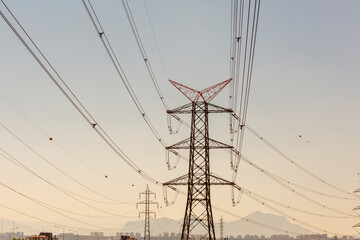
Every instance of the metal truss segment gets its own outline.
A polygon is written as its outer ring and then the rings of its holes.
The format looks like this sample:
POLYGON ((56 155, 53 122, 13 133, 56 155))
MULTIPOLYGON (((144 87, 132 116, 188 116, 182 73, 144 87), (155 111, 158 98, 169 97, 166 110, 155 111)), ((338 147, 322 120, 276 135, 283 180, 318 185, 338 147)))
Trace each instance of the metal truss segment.
POLYGON ((211 185, 227 185, 242 190, 234 184, 234 183, 213 175, 210 171, 210 149, 233 149, 233 147, 210 138, 209 137, 209 113, 232 113, 232 109, 228 109, 209 103, 231 80, 231 79, 207 88, 202 91, 198 91, 175 82, 170 82, 189 99, 191 103, 168 111, 169 114, 176 114, 187 113, 191 114, 191 130, 190 137, 175 144, 166 149, 189 149, 189 169, 188 174, 179 177, 165 183, 164 186, 187 185, 187 197, 185 213, 182 231, 181 240, 199 240, 203 239, 216 240, 210 194, 210 189, 211 185), (203 101, 198 101, 201 97, 203 101))
POLYGON ((199 98, 201 97, 204 102, 209 102, 233 79, 229 79, 217 84, 216 84, 201 91, 196 90, 188 87, 184 85, 171 80, 168 80, 181 92, 192 102, 198 102, 199 98))

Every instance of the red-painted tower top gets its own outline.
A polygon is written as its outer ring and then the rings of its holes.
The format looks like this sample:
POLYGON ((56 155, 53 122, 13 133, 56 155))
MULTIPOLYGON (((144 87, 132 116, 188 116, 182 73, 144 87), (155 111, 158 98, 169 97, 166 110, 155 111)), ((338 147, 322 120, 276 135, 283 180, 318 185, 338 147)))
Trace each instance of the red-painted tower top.
POLYGON ((229 79, 222 82, 202 90, 203 91, 198 91, 171 80, 168 80, 181 92, 192 102, 197 102, 201 96, 204 102, 210 102, 227 84, 233 79, 229 79))

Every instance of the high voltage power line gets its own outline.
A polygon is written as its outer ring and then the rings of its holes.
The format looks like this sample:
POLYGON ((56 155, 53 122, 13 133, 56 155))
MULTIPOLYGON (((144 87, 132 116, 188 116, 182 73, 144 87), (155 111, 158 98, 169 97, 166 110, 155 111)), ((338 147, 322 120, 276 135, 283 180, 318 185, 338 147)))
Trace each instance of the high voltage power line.
MULTIPOLYGON (((139 48, 149 72, 153 82, 154 81, 154 85, 158 87, 157 82, 148 59, 139 34, 133 18, 127 1, 123 1, 123 5, 135 37, 139 48)), ((252 31, 251 29, 252 35, 252 39, 250 45, 250 52, 251 56, 249 58, 248 70, 247 77, 248 87, 246 87, 245 95, 246 99, 246 104, 243 108, 247 109, 247 105, 250 85, 251 81, 251 76, 253 60, 253 54, 255 47, 256 36, 258 20, 259 6, 254 9, 253 18, 254 18, 252 22, 253 26, 252 31), (253 29, 255 25, 255 30, 253 29)), ((330 185, 325 180, 317 178, 325 184, 330 185)), ((164 100, 160 90, 159 95, 163 102, 164 100)), ((293 162, 297 167, 301 167, 300 165, 293 162)), ((243 10, 244 6, 243 0, 241 9, 243 10)), ((246 113, 244 112, 242 116, 246 118, 246 113)), ((309 175, 309 171, 303 168, 301 169, 306 171, 309 175)), ((92 8, 94 15, 97 16, 93 8, 92 8)), ((250 128, 251 132, 255 133, 253 129, 250 128)), ((101 25, 97 17, 96 18, 101 27, 101 25)), ((279 152, 273 145, 271 146, 279 152)), ((245 62, 243 67, 245 70, 245 62)), ((312 174, 313 178, 316 175, 312 174)), ((250 16, 248 12, 248 14, 248 19, 250 16)), ((245 76, 243 73, 243 80, 245 76)), ((281 155, 285 156, 284 154, 280 153, 281 155)), ((239 124, 238 126, 244 126, 239 124)), ((262 141, 264 139, 261 137, 262 141)), ((266 143, 269 145, 269 142, 266 143)), ((248 7, 250 8, 250 4, 248 7)), ((167 106, 166 104, 163 106, 167 106)), ((243 137, 243 132, 242 135, 243 137)))
MULTIPOLYGON (((118 75, 122 81, 131 98, 142 117, 146 124, 149 128, 160 144, 166 149, 167 145, 153 125, 137 97, 117 57, 107 36, 97 15, 90 1, 82 0, 83 5, 103 45, 112 63, 115 68, 118 75)), ((143 47, 140 43, 141 40, 137 38, 139 48, 142 53, 143 57, 149 73, 161 100, 165 108, 168 110, 168 108, 164 98, 158 85, 145 51, 143 47)), ((186 159, 181 154, 171 149, 171 151, 174 155, 186 159)), ((183 121, 175 115, 171 115, 179 121, 183 121)), ((169 169, 171 168, 168 162, 169 169)), ((169 128, 172 132, 170 125, 169 128)), ((131 17, 129 14, 129 20, 131 17)))
POLYGON ((340 218, 344 219, 351 218, 355 218, 359 216, 357 216, 351 215, 353 216, 341 216, 329 215, 311 212, 306 210, 297 208, 271 199, 260 195, 255 193, 252 191, 247 190, 242 187, 241 186, 242 192, 243 193, 250 196, 254 195, 256 197, 275 204, 282 207, 292 210, 310 215, 321 217, 330 218, 340 218))
POLYGON ((107 228, 103 227, 102 227, 85 222, 75 218, 71 217, 56 210, 55 211, 53 207, 50 207, 42 202, 33 198, 29 197, 26 195, 19 192, 5 184, 0 181, 0 185, 14 192, 35 203, 45 208, 62 216, 77 222, 83 224, 93 227, 99 228, 100 229, 107 230, 107 228))
MULTIPOLYGON (((285 181, 285 183, 281 181, 274 177, 270 178, 272 179, 295 194, 296 194, 305 199, 325 209, 331 210, 331 211, 346 215, 350 216, 350 217, 354 216, 354 215, 346 213, 342 211, 329 207, 328 206, 321 203, 303 194, 288 186, 287 185, 285 181)), ((246 159, 249 164, 254 164, 248 160, 244 157, 241 158, 246 159)), ((268 174, 266 175, 270 176, 272 175, 268 174)), ((263 172, 265 173, 264 170, 263 172)))
POLYGON ((107 133, 93 117, 76 96, 71 90, 65 82, 56 71, 49 61, 43 54, 12 13, 7 7, 3 0, 1 0, 4 5, 16 22, 20 27, 24 33, 35 47, 39 53, 43 58, 57 77, 57 80, 54 76, 34 52, 6 17, 0 10, 0 14, 1 16, 7 24, 17 37, 23 44, 37 62, 54 83, 65 96, 84 119, 94 130, 102 139, 126 164, 140 175, 149 181, 155 184, 160 184, 160 183, 141 170, 118 146, 107 133))
POLYGON ((339 196, 330 194, 318 191, 312 189, 292 182, 281 177, 262 168, 256 164, 252 161, 247 158, 244 155, 240 157, 243 161, 244 162, 253 167, 265 175, 274 180, 283 184, 294 186, 301 189, 318 195, 327 197, 332 198, 343 200, 356 200, 358 199, 352 198, 343 197, 339 196))
MULTIPOLYGON (((79 220, 57 211, 58 210, 69 213, 81 216, 85 216, 95 218, 100 218, 109 217, 109 212, 101 211, 108 214, 108 216, 96 216, 85 214, 78 213, 60 208, 43 202, 35 199, 24 194, 18 191, 4 183, 0 181, 0 185, 12 191, 45 208, 60 215, 70 219, 77 222, 90 226, 95 227, 98 229, 109 230, 113 230, 118 228, 106 228, 102 227, 79 220)), ((9 207, 3 204, 0 204, 0 206, 19 213, 23 215, 32 217, 32 218, 40 220, 45 222, 49 222, 49 221, 35 217, 35 216, 27 214, 9 207)), ((38 177, 42 178, 42 179, 67 195, 70 196, 70 195, 66 193, 63 189, 37 175, 38 177)), ((17 162, 15 158, 12 159, 0 153, 0 155, 4 157, 9 160, 15 160, 15 162, 21 166, 22 164, 18 162, 17 162)), ((111 214, 110 216, 113 217, 115 216, 128 218, 128 216, 116 214, 111 214)), ((90 206, 91 205, 85 204, 86 206, 90 206)), ((75 200, 77 198, 71 197, 75 200)), ((59 224, 56 225, 60 225, 64 226, 65 225, 59 224)), ((98 210, 97 208, 91 207, 93 208, 98 210)), ((4 152, 1 148, 0 150, 4 152)), ((25 166, 23 168, 27 169, 25 166)), ((135 209, 131 211, 131 212, 135 210, 135 209)), ((76 229, 80 229, 82 228, 78 228, 76 229)), ((11 157, 11 155, 8 156, 11 157)))
MULTIPOLYGON (((79 230, 94 231, 101 230, 105 230, 102 228, 91 229, 87 228, 81 228, 73 226, 67 225, 62 224, 50 221, 43 218, 41 218, 37 217, 32 214, 28 214, 24 212, 10 207, 4 204, 1 204, 0 202, 0 206, 11 211, 22 215, 27 217, 41 221, 46 223, 50 223, 51 225, 55 225, 64 227, 71 228, 79 230)), ((105 229, 107 230, 117 230, 120 228, 118 227, 114 228, 111 229, 109 228, 105 229)))
POLYGON ((117 216, 121 217, 121 215, 112 213, 93 206, 93 205, 89 204, 78 198, 76 197, 80 197, 89 200, 93 200, 91 199, 83 196, 76 193, 72 192, 57 185, 41 176, 22 163, 14 157, 1 148, 0 149, 0 156, 1 156, 16 165, 43 181, 57 190, 61 192, 67 196, 88 207, 111 216, 117 216))
MULTIPOLYGON (((159 185, 160 183, 145 173, 134 163, 128 158, 99 125, 82 104, 58 74, 34 43, 29 36, 21 26, 14 16, 11 14, 22 29, 40 53, 50 67, 60 79, 63 84, 66 87, 64 88, 59 84, 48 70, 30 48, 3 14, 1 11, 1 16, 22 42, 35 59, 49 76, 63 93, 79 112, 84 118, 92 127, 102 138, 127 164, 135 170, 141 175, 148 180, 159 185)), ((251 67, 248 66, 249 72, 252 68, 253 56, 251 61, 251 67)), ((239 124, 238 127, 240 128, 245 125, 239 124)), ((249 92, 250 88, 249 88, 244 92, 249 92)), ((100 38, 103 33, 99 32, 100 38)), ((253 45, 252 52, 253 52, 255 48, 253 45)), ((251 81, 251 73, 250 75, 250 83, 251 81)), ((245 114, 245 121, 246 119, 246 112, 245 114)), ((247 102, 249 100, 243 100, 247 102)), ((5 6, 4 2, 2 1, 5 6)), ((255 20, 255 14, 254 17, 255 20)), ((239 141, 242 142, 242 140, 239 141)))
MULTIPOLYGON (((44 222, 49 223, 52 225, 56 225, 65 227, 70 228, 72 228, 80 230, 91 230, 89 229, 79 228, 77 227, 61 224, 54 222, 41 218, 37 217, 32 214, 28 214, 26 213, 13 208, 12 208, 0 203, 0 206, 11 211, 28 217, 34 219, 44 222)), ((96 230, 98 230, 97 228, 96 230)))
POLYGON ((125 202, 114 199, 111 197, 105 195, 95 190, 79 181, 61 169, 49 160, 42 155, 32 147, 28 144, 25 142, 12 131, 8 128, 2 123, 0 121, 0 126, 4 129, 29 149, 35 154, 49 165, 68 178, 84 188, 94 193, 99 196, 112 201, 113 202, 105 202, 103 203, 116 204, 130 204, 127 202, 125 202))
POLYGON ((320 228, 308 223, 291 216, 291 215, 288 214, 283 212, 272 206, 260 200, 254 196, 252 195, 247 195, 251 198, 260 204, 282 215, 287 217, 291 220, 295 222, 297 222, 301 224, 316 230, 318 230, 325 233, 329 233, 334 235, 337 236, 345 236, 345 234, 341 234, 336 232, 331 231, 320 228))
MULTIPOLYGON (((140 52, 145 64, 152 82, 161 101, 166 111, 170 110, 163 95, 157 79, 155 75, 146 52, 133 16, 128 2, 127 0, 122 0, 122 4, 128 20, 134 36, 140 52)), ((180 117, 175 114, 169 114, 167 120, 168 118, 168 127, 170 134, 176 134, 179 130, 182 124, 189 126, 186 122, 183 121, 180 117), (179 123, 177 130, 175 131, 172 130, 171 121, 171 117, 176 119, 179 123)), ((146 5, 145 0, 143 1, 152 32, 162 63, 164 69, 168 76, 170 81, 169 75, 164 62, 159 46, 150 18, 150 16, 146 5)), ((90 4, 90 0, 89 1, 90 4)))
POLYGON ((244 137, 244 126, 246 122, 249 98, 253 67, 258 25, 261 0, 255 0, 253 8, 250 0, 247 3, 247 9, 246 22, 244 22, 243 13, 246 6, 244 0, 240 0, 240 5, 238 0, 233 0, 231 3, 231 13, 230 50, 230 75, 234 80, 234 84, 230 87, 229 96, 229 106, 234 112, 234 114, 240 116, 239 122, 235 127, 235 120, 230 116, 230 145, 235 147, 238 153, 233 160, 233 154, 231 154, 231 163, 234 173, 232 177, 232 181, 236 181, 238 166, 242 150, 242 146, 244 137), (242 32, 243 30, 243 24, 246 24, 244 53, 243 57, 242 68, 241 67, 241 44, 243 40, 242 32), (238 105, 239 84, 240 78, 242 78, 241 82, 239 106, 238 105), (236 140, 234 143, 234 136, 236 132, 236 140), (253 11, 251 14, 251 8, 253 11))
POLYGON ((338 187, 319 177, 315 174, 311 172, 284 153, 278 148, 262 136, 252 128, 246 124, 246 128, 253 134, 268 146, 283 157, 283 158, 296 167, 303 172, 307 174, 318 181, 338 191, 348 195, 354 196, 354 194, 350 192, 346 191, 341 188, 338 187))
MULTIPOLYGON (((257 29, 260 5, 260 0, 257 5, 255 4, 254 8, 251 32, 251 39, 249 48, 250 53, 248 57, 246 80, 245 82, 245 73, 247 44, 245 44, 245 54, 243 64, 242 79, 242 90, 243 88, 241 95, 244 100, 244 105, 240 104, 239 116, 242 111, 242 118, 237 118, 241 123, 237 125, 239 129, 235 132, 241 132, 240 136, 240 140, 237 145, 239 146, 237 149, 239 153, 238 156, 241 156, 241 149, 244 132, 242 129, 244 126, 270 147, 301 170, 310 175, 324 184, 336 189, 344 193, 352 195, 352 194, 337 187, 318 177, 291 159, 272 144, 261 136, 253 129, 249 125, 245 124, 246 120, 248 101, 250 93, 250 88, 254 56, 257 29), (244 81, 246 84, 244 89, 244 81)), ((232 0, 232 14, 231 48, 230 52, 231 52, 230 76, 233 76, 237 86, 239 83, 238 76, 241 72, 240 67, 242 32, 244 4, 243 0, 240 1, 240 5, 238 0, 232 0), (237 63, 235 66, 235 60, 237 63)), ((151 78, 156 81, 155 76, 151 74, 152 70, 135 23, 131 13, 130 8, 126 0, 123 0, 122 2, 139 48, 149 71, 151 78)), ((248 6, 246 40, 248 39, 250 12, 250 0, 248 6)), ((235 92, 235 99, 236 99, 238 87, 231 86, 230 89, 230 94, 229 99, 233 99, 231 92, 235 92)), ((236 109, 237 100, 234 100, 235 104, 234 108, 236 109)), ((233 169, 238 169, 235 165, 233 169)), ((162 94, 159 98, 163 99, 162 94)), ((160 52, 159 47, 157 43, 157 47, 160 52)), ((234 181, 236 174, 234 174, 234 181)))
POLYGON ((338 166, 345 168, 348 170, 353 170, 355 169, 351 169, 345 166, 338 161, 328 153, 316 145, 306 137, 298 130, 295 129, 295 127, 291 126, 278 116, 266 106, 257 99, 253 96, 255 95, 251 95, 251 98, 257 103, 265 109, 271 116, 277 120, 288 129, 299 139, 303 141, 307 144, 309 145, 318 152, 320 153, 328 159, 333 161, 337 163, 338 166))
POLYGON ((123 182, 112 176, 105 175, 107 174, 103 172, 102 172, 95 168, 91 166, 87 163, 76 156, 61 144, 54 137, 54 136, 47 133, 41 128, 22 111, 12 102, 1 93, 0 92, 0 97, 6 102, 17 112, 27 121, 36 129, 42 134, 49 140, 65 152, 75 160, 82 164, 89 169, 94 172, 103 177, 105 176, 112 181, 122 184, 130 185, 123 182))
POLYGON ((164 71, 165 71, 168 78, 169 80, 170 78, 169 71, 168 71, 165 63, 164 58, 160 49, 157 37, 156 36, 155 32, 151 19, 150 15, 146 2, 146 0, 143 0, 144 5, 146 12, 147 18, 149 22, 152 34, 156 44, 157 50, 159 54, 164 71))
MULTIPOLYGON (((238 126, 238 130, 232 130, 235 124, 234 119, 230 118, 230 142, 234 140, 233 133, 236 132, 240 133, 239 149, 238 150, 241 154, 241 147, 243 139, 244 130, 243 127, 248 125, 242 123, 246 121, 247 99, 250 97, 247 94, 246 88, 250 86, 252 73, 253 56, 249 57, 248 67, 247 78, 249 81, 249 85, 244 86, 244 79, 247 49, 247 41, 244 47, 242 47, 243 37, 243 25, 245 22, 247 26, 246 31, 246 42, 248 38, 248 28, 250 13, 249 11, 250 7, 250 0, 248 3, 248 8, 247 17, 244 21, 244 10, 246 5, 244 0, 231 0, 231 6, 230 51, 230 65, 229 76, 234 79, 234 83, 231 83, 229 91, 229 107, 236 110, 239 84, 239 76, 242 72, 241 96, 241 100, 244 95, 244 107, 242 107, 242 99, 240 103, 240 110, 238 116, 240 116, 241 122, 238 126), (242 51, 245 51, 243 62, 243 68, 241 71, 241 57, 242 51), (245 118, 241 113, 242 109, 245 116, 245 118)), ((309 140, 303 139, 309 144, 329 158, 329 155, 314 145, 309 140)), ((258 25, 258 15, 255 21, 255 9, 254 9, 252 24, 258 25)), ((322 179, 315 177, 317 180, 321 181, 325 184, 334 188, 334 186, 322 179)), ((303 171, 309 174, 307 170, 295 163, 292 163, 303 171)), ((303 138, 303 136, 292 128, 289 128, 296 133, 298 137, 303 138)), ((247 128, 253 133, 262 140, 254 130, 247 128)), ((268 142, 264 142, 275 150, 276 148, 268 142)), ((254 38, 256 41, 256 27, 254 38)), ((351 193, 342 191, 342 192, 351 195, 351 193)), ((336 189, 341 191, 341 189, 336 187, 336 189)), ((251 45, 255 46, 255 42, 251 45)), ((313 178, 315 176, 311 174, 313 178)))
MULTIPOLYGON (((248 194, 249 198, 251 196, 252 199, 258 203, 267 207, 284 216, 285 216, 293 221, 300 223, 312 228, 313 229, 319 230, 326 233, 330 233, 339 236, 345 236, 345 234, 341 234, 336 232, 334 232, 317 227, 311 224, 305 222, 296 218, 277 209, 269 204, 266 204, 255 197, 248 194)), ((253 222, 253 223, 258 225, 262 225, 265 227, 278 230, 283 232, 295 234, 299 235, 302 233, 298 233, 281 229, 257 222, 247 218, 240 216, 236 213, 227 211, 216 206, 213 206, 213 208, 219 211, 227 214, 231 216, 235 216, 241 218, 241 220, 248 222, 253 222)), ((185 196, 186 194, 180 190, 180 194, 185 196)))
MULTIPOLYGON (((239 74, 240 61, 236 64, 239 65, 236 69, 235 67, 235 60, 240 60, 241 51, 242 29, 243 19, 244 1, 241 1, 239 5, 238 2, 233 0, 232 3, 232 26, 231 37, 232 41, 231 44, 232 46, 230 51, 231 53, 231 63, 230 76, 234 76, 237 80, 236 74, 239 74), (238 51, 235 55, 239 57, 233 57, 236 47, 238 51), (240 10, 238 11, 238 5, 240 6, 240 10), (236 46, 235 42, 240 46, 236 46), (237 16, 239 11, 240 15, 237 16)), ((256 36, 258 21, 259 5, 256 10, 254 7, 253 19, 252 24, 253 24, 252 33, 252 38, 250 46, 250 51, 251 56, 249 58, 247 78, 248 83, 248 87, 246 87, 244 98, 247 99, 245 103, 243 108, 247 109, 247 104, 249 96, 249 89, 251 81, 253 58, 254 58, 253 53, 255 49, 256 36), (255 30, 253 29, 255 24, 255 30)), ((143 46, 133 18, 131 13, 130 8, 126 0, 123 0, 123 5, 134 34, 143 57, 146 64, 150 65, 143 46)), ((265 142, 275 150, 280 153, 283 157, 288 158, 285 154, 281 153, 278 149, 267 141, 265 142)), ((292 163, 302 170, 309 174, 311 173, 305 169, 298 164, 291 160, 292 163)), ((319 180, 326 185, 331 185, 322 179, 320 179, 313 174, 311 175, 319 180)), ((246 56, 245 56, 243 69, 243 81, 244 83, 245 71, 245 62, 246 56)), ((251 132, 259 136, 254 130, 249 127, 246 128, 250 128, 251 132)), ((249 22, 250 12, 248 12, 248 16, 247 25, 249 22)), ((245 110, 242 116, 246 118, 246 110, 245 110)), ((231 91, 236 91, 235 95, 237 94, 236 88, 231 91)), ((153 29, 152 30, 153 34, 156 40, 153 29)), ((232 99, 232 95, 230 93, 230 99, 232 99)), ((157 43, 157 47, 160 53, 158 44, 157 43)), ((250 10, 250 1, 248 7, 250 10)), ((265 138, 260 137, 262 141, 265 138)), ((149 73, 153 71, 149 69, 149 73)), ((323 192, 319 194, 324 195, 323 192)), ((235 99, 235 105, 237 102, 235 99)), ((241 127, 241 124, 237 125, 241 127)), ((348 199, 347 197, 342 199, 348 199)), ((340 188, 335 188, 338 190, 340 188)), ((236 84, 238 84, 238 80, 236 84)), ((240 109, 242 108, 240 105, 240 109)), ((333 185, 330 186, 334 187, 333 185)))
POLYGON ((245 222, 248 222, 253 224, 256 225, 266 228, 274 230, 285 233, 289 234, 293 234, 300 235, 301 233, 299 232, 291 231, 275 227, 255 221, 237 214, 232 211, 231 212, 217 207, 215 206, 213 206, 214 209, 226 214, 230 216, 236 217, 245 222))
MULTIPOLYGON (((262 136, 262 135, 252 128, 249 124, 246 124, 242 126, 247 129, 255 136, 269 147, 276 152, 291 164, 293 165, 300 170, 323 184, 345 194, 352 196, 354 196, 354 194, 350 192, 346 191, 339 187, 334 185, 327 181, 321 178, 306 168, 304 167, 293 159, 291 158, 281 150, 269 141, 262 136)), ((232 116, 240 122, 240 118, 236 114, 232 114, 232 116)), ((240 162, 241 156, 239 152, 235 152, 235 153, 238 157, 240 162)))

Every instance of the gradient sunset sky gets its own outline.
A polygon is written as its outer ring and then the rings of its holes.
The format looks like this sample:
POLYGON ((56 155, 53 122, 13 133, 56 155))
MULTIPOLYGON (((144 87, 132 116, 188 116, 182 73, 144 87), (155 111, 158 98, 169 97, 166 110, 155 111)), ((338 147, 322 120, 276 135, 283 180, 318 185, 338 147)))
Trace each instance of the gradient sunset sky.
MULTIPOLYGON (((359 1, 301 1, 270 0, 261 2, 260 14, 247 123, 262 136, 316 176, 350 193, 359 188, 360 84, 360 60, 359 1)), ((148 182, 125 164, 99 137, 83 119, 35 61, 2 18, 0 24, 0 122, 50 162, 66 173, 95 191, 119 201, 115 203, 88 190, 70 180, 31 151, 0 125, 0 148, 5 151, 45 179, 76 194, 92 199, 78 198, 90 205, 119 216, 111 216, 78 202, 1 156, 0 182, 30 197, 65 210, 91 216, 79 216, 69 212, 57 211, 87 223, 76 222, 38 205, 6 187, 0 185, 0 218, 23 222, 40 222, 35 219, 6 209, 2 205, 51 222, 81 229, 80 232, 101 231, 108 233, 119 231, 126 222, 138 218, 137 202, 139 193, 145 190, 147 184, 156 194, 160 206, 156 216, 177 219, 183 218, 186 198, 180 194, 175 204, 168 207, 164 205, 162 188, 148 182)), ((168 172, 165 162, 165 150, 152 134, 137 110, 108 57, 81 1, 18 0, 5 2, 75 94, 126 154, 145 172, 162 182, 185 174, 188 166, 186 161, 180 161, 178 168, 168 172)), ((168 78, 200 90, 229 78, 230 1, 174 1, 146 0, 151 19, 169 76, 163 68, 142 0, 129 1, 134 18, 161 89, 171 109, 184 104, 189 101, 169 83, 168 78)), ((138 98, 157 131, 169 146, 189 136, 189 129, 183 125, 178 135, 169 135, 167 127, 167 116, 148 75, 120 1, 105 1, 93 0, 93 5, 122 66, 138 98)), ((266 170, 302 186, 331 195, 354 198, 324 184, 300 170, 266 145, 248 130, 245 134, 243 155, 266 170)), ((246 163, 241 161, 236 184, 270 199, 310 212, 340 217, 345 215, 318 206, 286 189, 246 163)), ((214 217, 217 221, 221 216, 230 221, 255 211, 277 213, 243 194, 239 206, 231 207, 229 187, 214 187, 212 194, 213 205, 234 213, 237 217, 214 209, 214 217)), ((358 218, 327 218, 301 213, 274 205, 280 210, 295 218, 322 229, 343 234, 356 234, 352 226, 359 222, 358 218)), ((327 206, 349 214, 356 215, 352 210, 360 201, 337 199, 299 190, 304 195, 327 206)), ((225 142, 229 140, 228 115, 210 116, 210 137, 225 142)), ((230 180, 231 174, 228 154, 222 150, 211 154, 211 169, 218 175, 230 180)), ((221 106, 228 107, 228 88, 212 101, 221 106)), ((59 232, 52 223, 43 222, 51 231, 59 232)), ((12 227, 12 222, 4 221, 4 232, 12 227)), ((10 20, 10 15, 1 3, 0 9, 10 20)), ((180 230, 163 227, 168 231, 175 232, 180 230)))

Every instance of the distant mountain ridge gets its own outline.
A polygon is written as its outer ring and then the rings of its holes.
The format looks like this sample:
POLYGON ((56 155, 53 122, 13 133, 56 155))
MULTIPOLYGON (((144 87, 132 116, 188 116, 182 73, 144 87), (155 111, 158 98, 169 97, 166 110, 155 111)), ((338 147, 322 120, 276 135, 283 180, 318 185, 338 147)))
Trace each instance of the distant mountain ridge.
POLYGON ((274 228, 263 227, 263 226, 242 220, 241 219, 231 222, 226 223, 224 229, 225 234, 230 235, 240 235, 244 236, 248 234, 249 235, 263 235, 267 236, 276 235, 299 235, 290 233, 293 232, 303 234, 313 234, 315 233, 299 225, 295 224, 289 222, 285 217, 273 214, 268 213, 264 213, 257 211, 250 214, 245 217, 246 218, 265 225, 273 227, 274 228), (274 229, 273 228, 284 230, 289 231, 288 233, 274 229))
MULTIPOLYGON (((267 236, 276 235, 296 235, 290 232, 295 232, 301 234, 313 234, 315 233, 299 225, 295 224, 289 222, 285 217, 273 214, 256 211, 246 216, 245 218, 261 224, 254 224, 254 223, 241 219, 235 221, 227 222, 225 218, 224 225, 224 234, 228 236, 231 235, 235 236, 239 235, 243 236, 248 235, 263 235, 267 236), (275 230, 278 229, 289 231, 289 234, 283 231, 275 230), (261 225, 262 224, 273 227, 271 228, 265 227, 261 225)), ((152 217, 151 222, 151 235, 157 235, 164 232, 170 232, 181 233, 182 219, 175 221, 167 218, 153 219, 152 217)), ((138 232, 143 233, 144 229, 144 221, 142 220, 127 222, 124 226, 122 232, 138 232)), ((215 231, 219 233, 219 224, 217 221, 215 224, 215 231)))
MULTIPOLYGON (((260 236, 263 235, 267 236, 276 235, 296 235, 290 233, 295 232, 301 234, 313 234, 315 233, 299 225, 290 223, 285 217, 273 214, 256 211, 246 216, 245 218, 264 225, 270 226, 273 228, 269 228, 249 222, 244 219, 240 219, 233 221, 227 221, 224 215, 224 235, 227 236, 233 235, 235 238, 238 234, 242 236, 249 235, 256 235, 260 236), (276 228, 289 231, 289 233, 276 230, 276 228)), ((173 232, 176 234, 181 233, 183 220, 182 219, 174 220, 167 218, 159 218, 157 219, 151 218, 150 222, 151 232, 152 235, 158 235, 167 232, 169 233, 173 232)), ((37 234, 41 231, 49 231, 58 235, 62 230, 41 222, 25 222, 17 221, 14 226, 20 228, 15 230, 15 232, 23 232, 27 235, 37 234)), ((138 220, 127 222, 122 229, 117 230, 116 232, 132 233, 141 233, 142 236, 144 232, 144 222, 143 218, 138 220)), ((2 219, 4 226, 4 232, 8 231, 8 229, 12 228, 13 224, 12 220, 2 219)), ((217 235, 220 235, 219 221, 215 221, 215 230, 217 235)), ((115 230, 114 232, 108 234, 115 234, 115 230)), ((63 224, 66 224, 65 220, 63 224)))

